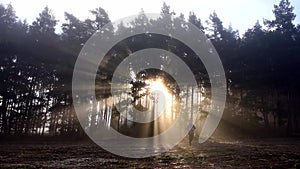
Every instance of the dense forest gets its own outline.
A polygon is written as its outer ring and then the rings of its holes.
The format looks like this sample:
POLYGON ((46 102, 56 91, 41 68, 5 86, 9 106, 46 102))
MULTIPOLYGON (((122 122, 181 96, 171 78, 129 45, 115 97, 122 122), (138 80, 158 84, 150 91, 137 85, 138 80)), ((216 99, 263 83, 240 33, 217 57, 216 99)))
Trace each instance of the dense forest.
MULTIPOLYGON (((65 12, 65 19, 60 30, 56 30, 58 22, 49 8, 45 7, 33 23, 29 24, 18 19, 12 6, 1 4, 0 10, 0 134, 5 135, 83 135, 83 131, 74 112, 72 94, 72 76, 75 63, 79 53, 87 40, 104 25, 110 22, 109 16, 103 8, 99 7, 90 11, 93 17, 84 20, 80 20, 70 13, 65 12)), ((174 16, 173 25, 168 29, 175 29, 182 26, 183 21, 189 21, 205 33, 215 47, 222 61, 225 70, 227 81, 227 101, 221 124, 220 125, 232 132, 236 130, 248 133, 262 133, 268 131, 271 135, 292 136, 300 133, 300 79, 300 72, 297 68, 300 64, 300 25, 295 25, 294 20, 296 16, 293 12, 294 8, 288 0, 281 0, 279 4, 273 6, 274 20, 266 20, 262 23, 253 23, 254 26, 241 35, 230 26, 226 27, 214 11, 204 23, 194 12, 190 12, 189 16, 177 15, 165 2, 161 9, 161 17, 152 24, 159 27, 161 23, 170 20, 169 15, 174 16)), ((185 60, 192 68, 194 63, 196 71, 203 71, 193 59, 192 52, 183 53, 179 50, 171 47, 176 45, 182 48, 186 47, 173 40, 156 38, 161 43, 149 42, 148 46, 159 47, 174 53, 184 55, 185 60), (158 44, 162 46, 154 46, 158 44)), ((113 63, 119 63, 119 58, 145 47, 136 45, 145 40, 145 37, 135 36, 135 44, 115 47, 118 53, 113 50, 106 56, 113 63)), ((142 29, 144 21, 148 19, 142 10, 135 22, 129 26, 119 25, 118 29, 111 27, 110 31, 117 34, 121 31, 125 32, 131 29, 142 29)), ((127 126, 127 122, 122 122, 119 115, 114 114, 115 109, 104 106, 102 111, 104 117, 113 122, 107 124, 119 129, 121 124, 127 126)), ((103 99, 100 103, 108 104, 109 93, 100 91, 97 96, 103 99)), ((104 82, 111 77, 101 71, 99 77, 104 82)), ((207 77, 198 75, 197 80, 202 83, 207 77)), ((201 113, 205 114, 205 110, 195 109, 201 113)), ((193 94, 186 93, 186 97, 193 97, 193 94)), ((204 85, 208 90, 210 85, 204 85)), ((114 67, 113 64, 106 67, 114 67)))

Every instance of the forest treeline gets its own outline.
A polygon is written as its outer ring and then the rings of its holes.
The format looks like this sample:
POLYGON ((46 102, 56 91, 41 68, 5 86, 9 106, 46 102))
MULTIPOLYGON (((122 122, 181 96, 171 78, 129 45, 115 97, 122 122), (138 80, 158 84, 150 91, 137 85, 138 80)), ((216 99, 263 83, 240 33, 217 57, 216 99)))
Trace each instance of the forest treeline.
MULTIPOLYGON (((62 23, 61 31, 55 31, 58 22, 49 8, 45 7, 33 23, 29 24, 18 19, 12 6, 1 4, 0 10, 0 133, 4 135, 75 135, 82 134, 82 130, 77 119, 73 106, 71 86, 73 69, 78 55, 85 42, 98 30, 110 21, 109 17, 105 10, 100 7, 90 11, 93 17, 84 20, 80 20, 70 13, 65 12, 65 19, 62 23)), ((193 24, 201 30, 206 33, 218 52, 223 63, 227 79, 227 100, 223 120, 238 128, 250 129, 254 131, 260 131, 264 129, 284 134, 293 135, 300 132, 300 72, 298 68, 300 64, 300 26, 293 23, 296 16, 293 12, 294 8, 288 0, 281 0, 279 4, 273 6, 274 20, 265 20, 262 24, 257 22, 242 35, 231 27, 224 26, 221 20, 214 11, 205 23, 192 11, 187 18, 183 14, 177 15, 164 3, 161 9, 161 19, 168 19, 168 15, 173 15, 175 25, 186 20, 193 24)), ((117 31, 126 31, 142 26, 143 20, 147 19, 142 11, 130 28, 120 25, 117 31)), ((112 27, 110 31, 114 31, 112 27)))

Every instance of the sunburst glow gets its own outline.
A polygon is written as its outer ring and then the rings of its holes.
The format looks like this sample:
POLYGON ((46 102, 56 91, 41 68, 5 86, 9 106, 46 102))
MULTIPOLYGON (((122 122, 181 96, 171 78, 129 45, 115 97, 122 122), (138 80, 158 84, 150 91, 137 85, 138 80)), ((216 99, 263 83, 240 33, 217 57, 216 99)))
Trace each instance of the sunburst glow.
POLYGON ((169 90, 165 84, 162 79, 151 79, 145 82, 149 84, 149 91, 151 96, 155 95, 156 98, 153 98, 156 105, 156 109, 155 111, 156 115, 160 116, 160 115, 164 114, 166 118, 171 118, 172 114, 171 112, 172 106, 172 102, 173 98, 171 92, 170 94, 169 90))

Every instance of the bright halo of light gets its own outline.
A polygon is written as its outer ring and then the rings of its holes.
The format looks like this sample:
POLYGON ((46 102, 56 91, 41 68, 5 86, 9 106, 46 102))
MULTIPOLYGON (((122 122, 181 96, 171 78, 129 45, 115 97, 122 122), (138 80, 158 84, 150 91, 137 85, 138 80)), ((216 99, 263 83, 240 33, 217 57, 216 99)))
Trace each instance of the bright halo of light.
POLYGON ((155 94, 156 94, 158 98, 157 101, 159 106, 158 109, 162 111, 156 112, 158 116, 163 115, 161 114, 166 114, 166 118, 170 118, 172 112, 171 107, 172 109, 172 99, 173 99, 172 95, 169 91, 169 90, 165 84, 162 79, 151 79, 146 81, 146 82, 149 86, 149 89, 150 95, 155 94), (164 107, 159 107, 162 106, 164 107))

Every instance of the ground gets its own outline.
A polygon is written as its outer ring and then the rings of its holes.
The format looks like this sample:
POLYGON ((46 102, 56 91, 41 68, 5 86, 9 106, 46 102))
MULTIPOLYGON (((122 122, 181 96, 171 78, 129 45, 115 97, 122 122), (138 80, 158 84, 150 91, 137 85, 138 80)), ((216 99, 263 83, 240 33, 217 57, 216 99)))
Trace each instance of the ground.
POLYGON ((92 168, 239 168, 243 169, 248 168, 300 168, 300 139, 290 138, 288 139, 262 139, 250 140, 228 141, 223 141, 212 139, 203 144, 198 145, 195 141, 192 146, 189 146, 186 140, 182 141, 179 145, 175 147, 170 151, 155 157, 140 159, 133 159, 123 158, 109 153, 103 150, 91 142, 87 141, 36 141, 32 142, 28 141, 2 141, 0 144, 0 168, 73 168, 83 168, 87 169, 92 168))

